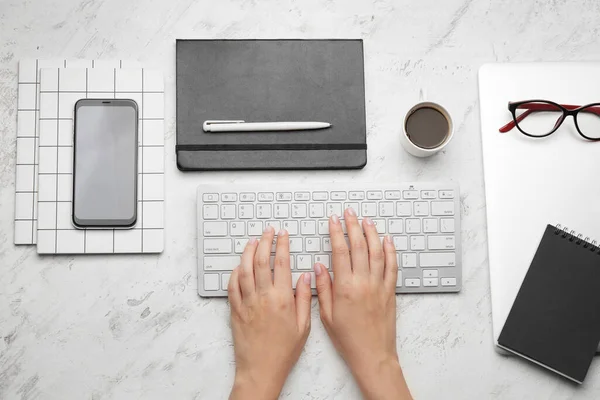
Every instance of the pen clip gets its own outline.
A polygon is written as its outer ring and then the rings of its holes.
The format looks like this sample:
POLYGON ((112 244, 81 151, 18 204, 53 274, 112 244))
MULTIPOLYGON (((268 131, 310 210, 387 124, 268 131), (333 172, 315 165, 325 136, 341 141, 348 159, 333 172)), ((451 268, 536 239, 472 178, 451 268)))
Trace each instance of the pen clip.
POLYGON ((210 127, 211 125, 220 124, 228 124, 243 123, 246 121, 242 120, 205 120, 203 124, 203 129, 206 133, 210 131, 210 127))

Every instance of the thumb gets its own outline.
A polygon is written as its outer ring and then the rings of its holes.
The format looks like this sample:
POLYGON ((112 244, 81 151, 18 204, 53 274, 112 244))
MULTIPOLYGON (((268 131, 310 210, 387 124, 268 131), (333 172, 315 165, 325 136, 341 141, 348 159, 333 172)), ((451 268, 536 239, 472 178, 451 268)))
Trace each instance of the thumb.
POLYGON ((329 321, 332 314, 332 305, 333 301, 332 285, 331 278, 327 270, 323 264, 317 263, 314 267, 316 278, 316 286, 318 298, 320 306, 321 319, 324 321, 329 321))
POLYGON ((307 272, 302 274, 298 279, 296 287, 295 299, 296 303, 297 323, 300 328, 309 328, 310 324, 311 302, 312 293, 311 292, 311 274, 307 272))

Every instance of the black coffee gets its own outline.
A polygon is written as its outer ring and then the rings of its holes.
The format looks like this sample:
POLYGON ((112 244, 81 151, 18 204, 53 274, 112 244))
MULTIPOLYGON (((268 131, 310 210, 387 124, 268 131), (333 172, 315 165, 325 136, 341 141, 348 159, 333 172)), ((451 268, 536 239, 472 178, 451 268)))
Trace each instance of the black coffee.
POLYGON ((435 108, 429 107, 423 107, 413 111, 406 120, 406 133, 411 142, 417 146, 426 149, 436 148, 443 144, 450 132, 449 122, 443 114, 435 108))

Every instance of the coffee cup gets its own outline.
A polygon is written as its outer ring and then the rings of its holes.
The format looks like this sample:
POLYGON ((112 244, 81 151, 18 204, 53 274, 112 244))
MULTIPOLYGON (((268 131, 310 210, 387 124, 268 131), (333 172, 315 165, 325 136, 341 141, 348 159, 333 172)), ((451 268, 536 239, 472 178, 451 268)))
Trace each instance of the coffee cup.
POLYGON ((401 142, 405 150, 412 155, 418 157, 427 157, 435 154, 447 146, 453 136, 454 132, 452 120, 446 109, 437 103, 429 102, 422 102, 417 104, 409 110, 405 117, 401 137, 401 142))

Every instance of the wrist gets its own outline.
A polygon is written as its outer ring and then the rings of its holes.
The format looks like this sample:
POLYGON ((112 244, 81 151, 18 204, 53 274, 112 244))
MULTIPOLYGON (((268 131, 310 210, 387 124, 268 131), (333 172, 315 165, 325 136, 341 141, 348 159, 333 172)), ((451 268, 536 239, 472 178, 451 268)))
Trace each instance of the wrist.
POLYGON ((250 373, 236 372, 234 382, 230 397, 230 400, 240 400, 263 399, 268 400, 273 399, 277 399, 283 386, 283 383, 278 383, 274 377, 260 376, 255 376, 250 373))
POLYGON ((356 369, 352 369, 353 374, 363 394, 366 399, 410 399, 410 393, 408 390, 397 355, 394 354, 379 358, 370 362, 362 363, 360 367, 356 369))

